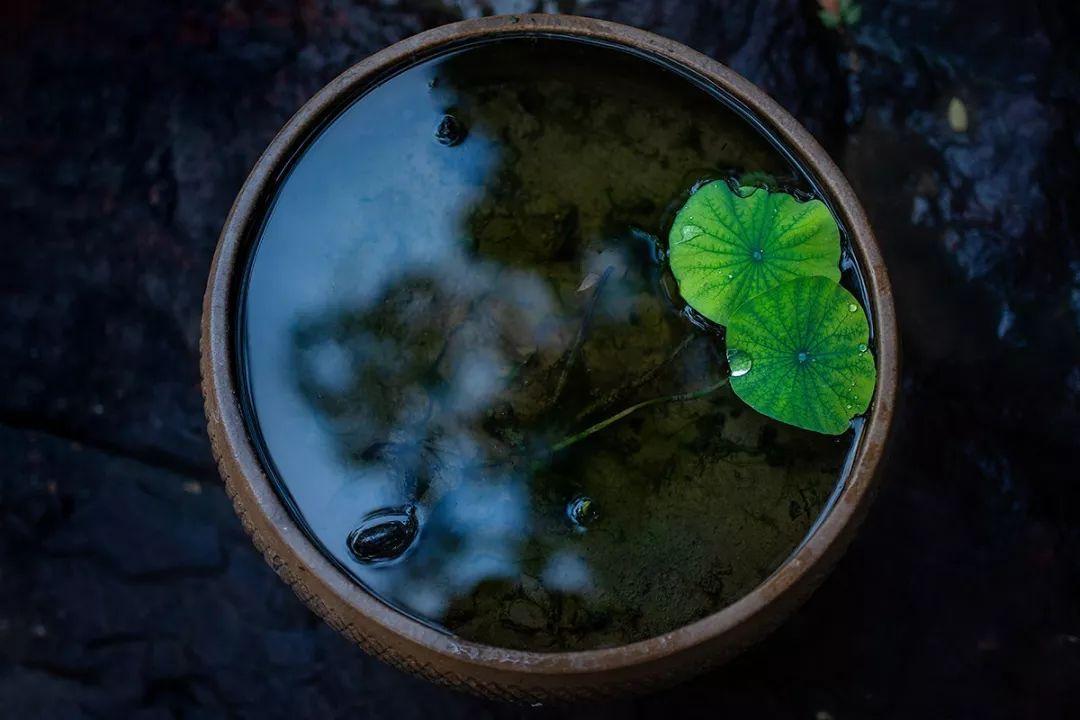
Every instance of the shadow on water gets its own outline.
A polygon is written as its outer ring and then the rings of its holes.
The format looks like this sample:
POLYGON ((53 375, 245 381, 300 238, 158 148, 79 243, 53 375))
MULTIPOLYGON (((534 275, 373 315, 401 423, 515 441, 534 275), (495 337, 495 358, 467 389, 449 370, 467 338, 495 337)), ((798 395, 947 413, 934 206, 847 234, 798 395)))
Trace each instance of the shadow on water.
POLYGON ((659 634, 728 605, 766 577, 799 544, 834 488, 851 438, 826 438, 780 426, 741 406, 726 389, 703 400, 654 406, 554 456, 545 452, 555 441, 637 400, 702 387, 718 378, 724 363, 718 338, 689 322, 663 291, 658 246, 674 209, 696 181, 747 171, 792 178, 792 171, 741 119, 702 92, 648 64, 583 45, 551 41, 482 46, 416 66, 372 91, 341 114, 306 150, 277 194, 253 259, 245 308, 248 377, 257 421, 278 474, 313 533, 337 560, 382 597, 463 637, 504 646, 543 650, 602 647, 659 634))

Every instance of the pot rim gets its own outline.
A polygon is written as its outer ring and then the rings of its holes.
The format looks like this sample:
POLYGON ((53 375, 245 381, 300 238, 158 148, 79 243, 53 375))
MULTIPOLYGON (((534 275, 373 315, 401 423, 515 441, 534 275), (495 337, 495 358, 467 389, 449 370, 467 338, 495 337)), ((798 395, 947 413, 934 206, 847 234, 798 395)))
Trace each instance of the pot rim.
POLYGON ((469 20, 442 26, 402 40, 350 67, 315 94, 277 134, 248 176, 224 224, 214 258, 204 300, 201 343, 201 369, 207 419, 213 452, 244 527, 275 569, 315 612, 373 653, 412 670, 434 677, 466 676, 477 670, 489 677, 521 679, 522 675, 562 678, 599 673, 632 678, 659 661, 679 654, 703 662, 722 646, 731 655, 762 636, 801 602, 843 551, 872 498, 893 414, 898 378, 899 342, 891 289, 884 263, 864 212, 844 176, 808 131, 764 92, 725 66, 683 45, 654 34, 612 22, 576 16, 512 15, 469 20), (461 42, 530 35, 555 36, 605 42, 672 64, 723 90, 749 110, 811 170, 847 230, 871 300, 871 316, 876 335, 877 387, 845 485, 816 528, 776 571, 742 598, 712 614, 661 635, 623 645, 586 651, 545 653, 507 649, 468 641, 432 628, 384 602, 338 568, 309 540, 283 504, 263 468, 241 412, 233 349, 233 299, 254 226, 261 222, 263 205, 297 151, 341 105, 388 74, 461 42))

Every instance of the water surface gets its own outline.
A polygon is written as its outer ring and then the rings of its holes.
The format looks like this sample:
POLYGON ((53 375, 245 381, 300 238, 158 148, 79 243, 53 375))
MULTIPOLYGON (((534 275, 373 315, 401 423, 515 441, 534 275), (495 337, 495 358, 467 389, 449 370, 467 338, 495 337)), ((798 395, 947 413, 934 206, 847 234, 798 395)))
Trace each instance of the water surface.
POLYGON ((547 651, 604 647, 654 636, 705 616, 738 599, 774 571, 806 535, 836 486, 852 437, 824 437, 774 423, 742 405, 727 389, 700 400, 653 405, 558 453, 548 452, 561 439, 640 400, 705 387, 725 372, 722 340, 715 330, 694 322, 671 294, 658 240, 696 182, 747 174, 803 189, 809 187, 762 136, 738 114, 681 76, 633 56, 568 40, 515 40, 466 48, 416 65, 378 86, 341 112, 295 161, 267 213, 243 292, 240 344, 252 421, 280 489, 315 539, 335 561, 386 601, 448 632, 493 645, 547 651))

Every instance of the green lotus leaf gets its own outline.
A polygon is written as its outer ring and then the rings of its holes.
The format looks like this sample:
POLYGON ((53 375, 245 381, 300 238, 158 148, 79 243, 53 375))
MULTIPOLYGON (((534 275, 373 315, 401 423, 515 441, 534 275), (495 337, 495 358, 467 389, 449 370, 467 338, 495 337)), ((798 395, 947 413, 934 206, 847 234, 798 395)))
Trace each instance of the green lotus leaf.
POLYGON ((792 425, 824 434, 839 435, 848 429, 851 418, 865 412, 869 406, 876 382, 875 360, 868 350, 869 330, 866 314, 855 298, 844 288, 824 277, 807 277, 788 281, 747 301, 730 317, 727 329, 727 354, 731 372, 731 387, 741 399, 762 414, 792 425))
POLYGON ((742 303, 791 279, 806 276, 821 276, 838 282, 840 253, 839 230, 827 206, 819 200, 800 202, 789 194, 744 186, 737 193, 725 181, 714 181, 698 189, 678 212, 669 235, 669 261, 681 293, 688 304, 707 318, 725 326, 742 303))

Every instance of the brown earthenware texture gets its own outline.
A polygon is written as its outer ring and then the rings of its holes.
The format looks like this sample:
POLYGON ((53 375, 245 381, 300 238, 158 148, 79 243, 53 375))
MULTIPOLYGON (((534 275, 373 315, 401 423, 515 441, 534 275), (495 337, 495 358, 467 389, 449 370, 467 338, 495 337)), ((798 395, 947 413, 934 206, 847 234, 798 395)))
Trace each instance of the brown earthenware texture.
POLYGON ((893 413, 897 384, 899 344, 890 286, 880 253, 862 208, 843 176, 808 132, 760 90, 735 73, 695 51, 655 35, 613 23, 567 16, 528 15, 487 18, 444 26, 399 42, 350 68, 313 97, 280 132, 252 170, 227 219, 216 252, 205 297, 201 340, 203 389, 210 437, 218 465, 243 526, 269 563, 313 611, 368 652, 400 668, 444 684, 511 701, 535 703, 602 698, 645 691, 671 684, 729 659, 773 629, 808 597, 846 547, 872 499, 893 413), (723 90, 745 106, 798 155, 828 195, 851 240, 871 296, 871 314, 876 333, 878 385, 850 473, 839 499, 815 532, 771 577, 742 599, 712 615, 661 636, 614 648, 571 653, 532 653, 479 645, 439 632, 391 608, 337 569, 306 537, 279 499, 260 463, 239 407, 233 349, 233 300, 247 245, 280 173, 311 133, 346 101, 387 73, 463 41, 542 34, 598 40, 632 49, 676 65, 723 90))

